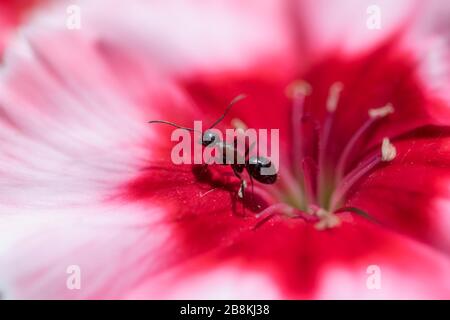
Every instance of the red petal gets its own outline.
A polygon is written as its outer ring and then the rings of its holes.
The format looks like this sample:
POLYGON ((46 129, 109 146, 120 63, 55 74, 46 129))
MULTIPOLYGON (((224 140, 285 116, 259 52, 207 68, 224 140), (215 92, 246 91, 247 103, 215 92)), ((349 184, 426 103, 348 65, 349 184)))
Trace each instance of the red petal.
POLYGON ((382 168, 373 172, 370 176, 355 189, 356 191, 349 201, 350 205, 361 208, 385 225, 433 246, 450 254, 450 240, 448 236, 449 220, 443 217, 450 215, 450 209, 436 206, 439 199, 450 199, 450 191, 448 187, 448 181, 450 181, 450 129, 439 128, 424 128, 393 142, 398 152, 396 159, 382 168))

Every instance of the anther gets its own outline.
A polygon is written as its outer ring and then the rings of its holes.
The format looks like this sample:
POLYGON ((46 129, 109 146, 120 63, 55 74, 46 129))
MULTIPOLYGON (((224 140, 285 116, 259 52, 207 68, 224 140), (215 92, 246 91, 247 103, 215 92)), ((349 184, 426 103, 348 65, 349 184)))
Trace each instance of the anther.
POLYGON ((396 157, 397 153, 395 146, 392 144, 388 138, 384 138, 382 142, 381 150, 382 156, 381 160, 385 162, 389 162, 393 160, 396 157))
POLYGON ((361 126, 351 138, 344 149, 339 159, 338 163, 336 167, 336 182, 340 182, 343 177, 348 163, 349 157, 351 153, 356 147, 356 145, 360 138, 368 131, 371 126, 379 120, 385 117, 394 112, 394 109, 391 103, 389 103, 383 107, 371 109, 368 112, 370 118, 361 126))
POLYGON ((317 212, 316 214, 320 221, 315 224, 315 228, 320 231, 333 228, 338 226, 342 223, 338 216, 324 209, 320 208, 317 212))
POLYGON ((369 109, 368 113, 371 118, 382 118, 394 112, 394 109, 391 103, 388 103, 388 104, 382 107, 378 108, 369 109))
POLYGON ((297 99, 298 97, 311 95, 312 89, 312 88, 310 84, 305 81, 301 80, 296 80, 290 84, 286 87, 285 92, 286 96, 292 99, 297 99))
POLYGON ((247 131, 248 127, 241 119, 237 118, 233 118, 231 121, 231 125, 236 129, 245 131, 246 129, 247 131))
POLYGON ((331 86, 329 90, 329 93, 326 106, 328 112, 333 113, 336 111, 338 104, 341 92, 343 89, 343 84, 340 82, 336 82, 331 85, 331 86))

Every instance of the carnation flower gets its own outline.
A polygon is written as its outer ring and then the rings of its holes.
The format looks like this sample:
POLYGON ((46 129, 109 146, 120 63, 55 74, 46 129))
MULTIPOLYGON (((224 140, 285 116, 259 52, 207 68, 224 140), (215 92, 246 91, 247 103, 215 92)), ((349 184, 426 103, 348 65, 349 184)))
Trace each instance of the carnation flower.
POLYGON ((154 298, 313 299, 340 298, 450 298, 449 178, 450 143, 448 85, 448 4, 443 1, 395 1, 381 1, 375 8, 367 1, 191 1, 78 1, 82 21, 79 29, 67 29, 67 3, 59 1, 43 8, 8 41, 0 71, 0 170, 2 177, 0 197, 0 291, 5 298, 154 298), (277 181, 271 185, 242 183, 228 166, 175 165, 171 159, 171 127, 147 123, 158 118, 190 128, 195 120, 211 124, 238 95, 246 94, 216 127, 223 132, 228 128, 280 129, 280 162, 277 181), (380 9, 381 24, 372 29, 367 21, 380 9), (71 286, 73 272, 78 273, 77 285, 71 286))

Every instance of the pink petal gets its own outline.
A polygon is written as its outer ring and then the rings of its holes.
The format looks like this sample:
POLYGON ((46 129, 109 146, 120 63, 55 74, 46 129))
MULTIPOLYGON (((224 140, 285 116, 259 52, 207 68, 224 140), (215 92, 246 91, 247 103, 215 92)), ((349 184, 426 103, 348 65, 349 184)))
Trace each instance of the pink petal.
POLYGON ((151 141, 155 138, 155 132, 146 122, 156 115, 158 102, 164 96, 165 106, 173 102, 173 110, 187 105, 176 101, 181 99, 180 91, 172 83, 153 73, 150 64, 124 86, 122 80, 138 67, 126 63, 131 60, 124 53, 122 66, 129 65, 130 73, 117 73, 110 63, 112 57, 96 46, 96 42, 77 33, 50 36, 31 33, 8 49, 5 66, 0 73, 0 135, 2 149, 0 170, 3 182, 0 188, 1 213, 0 218, 0 267, 2 271, 0 290, 5 298, 95 298, 118 297, 137 283, 139 279, 163 268, 168 256, 161 248, 174 249, 168 243, 170 228, 161 226, 162 210, 154 206, 143 209, 139 204, 128 203, 116 198, 121 185, 138 174, 140 169, 147 165, 147 156, 152 157, 151 141), (80 266, 82 274, 82 290, 69 290, 66 286, 67 268, 72 265, 80 266), (72 46, 76 46, 78 55, 74 55, 72 46))
POLYGON ((142 59, 150 60, 162 70, 190 75, 194 72, 215 72, 227 69, 240 70, 263 61, 279 60, 279 68, 287 67, 296 58, 285 15, 284 7, 277 1, 271 0, 231 1, 227 0, 213 1, 190 1, 186 2, 157 0, 149 2, 139 1, 124 2, 119 0, 79 2, 79 6, 84 10, 83 30, 88 30, 109 42, 139 53, 142 59))
POLYGON ((139 206, 119 204, 113 205, 85 204, 72 207, 60 206, 51 209, 47 206, 27 204, 28 208, 1 206, 2 214, 0 218, 0 257, 0 267, 2 274, 0 281, 0 290, 4 299, 58 299, 119 298, 139 282, 143 276, 161 268, 165 257, 158 258, 157 248, 167 244, 169 238, 168 229, 158 227, 157 218, 162 212, 149 208, 144 212, 139 206), (80 267, 80 290, 70 289, 67 283, 73 266, 80 267), (153 225, 151 233, 147 228, 153 225))
POLYGON ((11 38, 12 38, 16 28, 18 28, 24 21, 29 14, 36 6, 45 4, 45 0, 11 0, 7 1, 2 1, 0 4, 0 59, 2 55, 4 50, 7 45, 11 38))
POLYGON ((417 25, 424 36, 423 31, 430 31, 436 24, 435 17, 440 16, 445 22, 445 13, 449 5, 444 1, 430 1, 426 3, 415 0, 405 0, 395 1, 383 0, 379 1, 361 0, 331 1, 321 0, 304 0, 296 2, 300 28, 303 27, 306 34, 308 48, 314 52, 322 52, 337 48, 346 53, 352 54, 365 51, 379 45, 394 34, 400 31, 410 32, 415 30, 417 25), (380 28, 368 28, 367 23, 374 14, 375 9, 380 9, 380 28))

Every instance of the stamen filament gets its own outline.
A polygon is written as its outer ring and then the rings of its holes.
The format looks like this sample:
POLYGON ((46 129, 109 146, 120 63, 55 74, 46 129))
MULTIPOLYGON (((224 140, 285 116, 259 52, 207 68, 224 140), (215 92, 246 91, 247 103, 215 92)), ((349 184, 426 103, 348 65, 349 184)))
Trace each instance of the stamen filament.
POLYGON ((318 169, 317 176, 318 174, 317 191, 318 197, 320 205, 325 202, 326 191, 325 193, 326 178, 327 174, 325 167, 326 152, 330 133, 332 124, 332 115, 328 114, 320 137, 319 138, 319 151, 318 156, 319 160, 318 169))
POLYGON ((271 189, 267 189, 267 190, 262 188, 257 185, 254 185, 253 188, 253 197, 256 196, 257 196, 264 200, 268 203, 272 203, 272 202, 276 201, 277 198, 272 194, 271 189))
POLYGON ((359 180, 365 175, 369 172, 377 165, 383 161, 381 155, 377 154, 376 156, 372 157, 360 164, 357 168, 352 171, 346 176, 344 178, 337 189, 333 193, 331 197, 330 206, 330 212, 334 212, 337 208, 340 202, 346 194, 354 185, 359 180))
POLYGON ((301 124, 303 116, 303 107, 305 98, 304 94, 300 96, 295 98, 293 102, 292 113, 292 126, 293 130, 292 134, 293 140, 293 165, 295 172, 298 178, 301 174, 300 170, 298 169, 303 155, 303 148, 302 144, 301 135, 302 126, 301 124))
POLYGON ((286 170, 279 174, 279 180, 289 196, 289 198, 295 207, 301 208, 304 200, 303 197, 303 193, 295 178, 291 176, 291 174, 286 170))
POLYGON ((304 112, 304 105, 305 99, 311 92, 311 87, 308 83, 304 81, 298 80, 290 84, 286 89, 286 95, 292 99, 292 123, 293 151, 293 161, 294 173, 297 177, 301 177, 301 173, 299 169, 301 161, 303 157, 303 147, 301 137, 302 124, 304 112))
POLYGON ((370 118, 363 124, 351 138, 344 149, 338 161, 336 168, 336 185, 341 181, 345 173, 346 167, 348 164, 349 156, 352 150, 354 150, 356 144, 363 135, 377 120, 381 119, 390 114, 394 112, 394 110, 391 104, 387 104, 386 106, 380 108, 374 109, 370 109, 368 113, 370 118))
POLYGON ((333 123, 334 113, 338 105, 340 94, 343 88, 342 83, 336 82, 330 87, 329 94, 326 107, 328 112, 325 119, 323 128, 319 138, 318 169, 318 178, 317 189, 318 199, 320 204, 324 205, 326 200, 326 192, 325 188, 327 172, 325 172, 325 163, 327 147, 330 134, 333 123))
POLYGON ((306 200, 306 208, 310 206, 311 205, 316 205, 317 203, 313 184, 314 174, 313 172, 315 164, 314 164, 312 159, 308 157, 302 160, 303 177, 306 200))
POLYGON ((270 215, 275 214, 282 214, 287 216, 291 216, 295 215, 293 214, 295 209, 292 207, 284 203, 277 203, 271 205, 260 212, 256 215, 257 218, 261 218, 261 217, 270 215))
POLYGON ((301 218, 308 221, 313 221, 317 218, 300 210, 294 208, 285 203, 276 203, 266 208, 256 215, 257 218, 265 217, 271 217, 275 215, 280 215, 285 216, 291 218, 301 218))
POLYGON ((336 184, 338 184, 342 179, 344 175, 349 156, 351 152, 355 149, 355 146, 358 141, 363 135, 372 125, 375 121, 375 118, 370 118, 364 123, 351 138, 344 149, 338 161, 336 168, 336 184))

